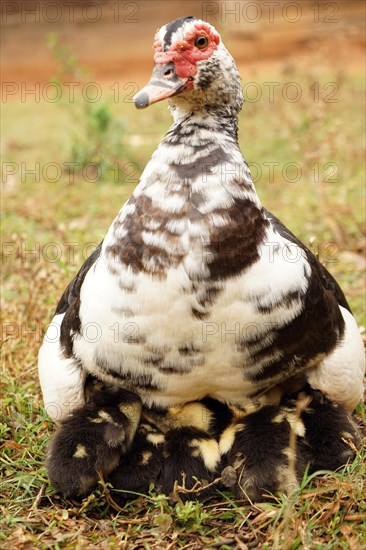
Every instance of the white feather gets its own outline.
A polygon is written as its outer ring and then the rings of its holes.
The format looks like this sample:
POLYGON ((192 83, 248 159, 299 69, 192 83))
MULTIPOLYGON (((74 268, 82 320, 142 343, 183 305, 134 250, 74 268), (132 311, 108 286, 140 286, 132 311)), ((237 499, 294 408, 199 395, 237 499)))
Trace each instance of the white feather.
POLYGON ((321 390, 330 400, 342 404, 351 412, 358 402, 362 399, 364 391, 365 357, 363 342, 355 320, 351 313, 340 305, 340 309, 345 322, 345 333, 343 338, 334 351, 316 367, 307 373, 307 378, 310 384, 313 388, 321 390))
POLYGON ((46 332, 43 343, 39 351, 38 360, 38 369, 40 382, 46 411, 55 422, 59 422, 70 414, 73 409, 84 403, 84 386, 87 372, 82 369, 75 358, 65 358, 60 347, 60 328, 64 313, 54 317, 46 332))

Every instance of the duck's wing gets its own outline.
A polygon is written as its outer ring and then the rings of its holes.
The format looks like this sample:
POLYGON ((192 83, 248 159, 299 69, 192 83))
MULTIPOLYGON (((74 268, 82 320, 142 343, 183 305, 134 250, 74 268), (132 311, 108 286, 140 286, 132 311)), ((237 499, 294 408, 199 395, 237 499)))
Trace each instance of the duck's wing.
POLYGON ((335 279, 308 248, 297 238, 270 212, 266 211, 266 215, 277 232, 288 240, 294 243, 303 250, 312 269, 318 276, 321 284, 328 293, 333 296, 337 303, 343 318, 344 326, 343 335, 329 355, 315 367, 306 372, 306 377, 311 386, 322 391, 330 400, 342 404, 351 412, 364 395, 365 355, 363 341, 350 307, 340 287, 335 279))
POLYGON ((89 270, 94 264, 99 257, 101 252, 103 241, 102 241, 95 250, 86 260, 82 266, 77 274, 67 287, 61 297, 56 309, 55 314, 56 315, 65 313, 66 311, 73 302, 79 296, 81 287, 86 275, 89 270))
POLYGON ((294 243, 302 249, 306 254, 307 259, 311 267, 315 270, 321 281, 325 289, 331 291, 339 305, 351 312, 351 309, 347 301, 343 292, 335 279, 313 253, 275 216, 270 212, 264 208, 265 213, 272 225, 277 232, 288 240, 294 243))
POLYGON ((38 357, 38 369, 45 409, 54 421, 59 422, 67 416, 78 406, 84 403, 84 389, 86 374, 79 362, 72 354, 72 327, 79 322, 78 317, 78 307, 80 291, 86 274, 99 258, 101 252, 102 242, 97 248, 87 259, 77 274, 65 290, 59 302, 52 320, 46 332, 38 357))

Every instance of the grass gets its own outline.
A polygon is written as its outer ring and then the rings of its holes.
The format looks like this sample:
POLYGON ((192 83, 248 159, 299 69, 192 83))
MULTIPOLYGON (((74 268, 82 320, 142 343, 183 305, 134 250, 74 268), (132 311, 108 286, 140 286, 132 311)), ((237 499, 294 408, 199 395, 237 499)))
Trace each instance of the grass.
MULTIPOLYGON (((77 173, 73 180, 65 170, 56 181, 53 174, 44 170, 48 162, 63 166, 68 160, 68 146, 75 119, 70 118, 67 105, 13 101, 5 106, 3 159, 15 174, 3 175, 3 197, 4 201, 2 297, 3 330, 1 392, 0 495, 1 517, 0 544, 2 548, 145 548, 287 549, 358 549, 366 546, 365 449, 361 450, 353 463, 336 473, 328 472, 306 478, 291 498, 281 495, 265 503, 235 502, 229 493, 219 493, 208 503, 173 504, 152 489, 145 497, 134 496, 119 512, 114 509, 108 497, 108 487, 101 486, 94 494, 80 502, 70 502, 55 493, 49 484, 44 466, 44 452, 53 427, 42 407, 36 367, 37 353, 45 329, 63 289, 92 249, 103 237, 118 209, 132 191, 135 179, 142 170, 171 121, 164 103, 140 113, 129 103, 111 104, 114 114, 125 119, 123 142, 124 158, 120 159, 120 170, 124 170, 121 184, 114 182, 113 168, 95 183, 77 173), (25 172, 36 167, 39 162, 39 175, 25 172), (138 172, 131 179, 131 167, 138 172)), ((285 102, 280 95, 273 104, 264 97, 257 103, 248 102, 241 117, 240 138, 243 152, 249 163, 258 163, 257 189, 263 203, 316 252, 342 285, 360 325, 365 326, 364 289, 363 122, 355 114, 355 105, 363 102, 363 81, 359 75, 330 69, 326 72, 308 66, 300 72, 273 76, 281 89, 289 81, 297 81, 303 90, 302 100, 296 103, 285 102), (339 83, 338 103, 315 102, 308 90, 315 81, 339 83), (293 172, 284 172, 288 162, 298 162, 302 170, 297 182, 293 172), (267 163, 274 163, 274 177, 272 182, 267 163), (325 178, 335 168, 337 181, 325 178), (317 162, 319 167, 319 183, 313 178, 317 162)), ((357 418, 365 424, 365 409, 360 405, 357 410, 357 418)))

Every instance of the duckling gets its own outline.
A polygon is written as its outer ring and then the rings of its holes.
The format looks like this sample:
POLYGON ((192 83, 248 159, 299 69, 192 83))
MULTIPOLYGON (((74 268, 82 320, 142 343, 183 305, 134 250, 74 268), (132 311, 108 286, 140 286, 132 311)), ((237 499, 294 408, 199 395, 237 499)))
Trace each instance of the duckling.
POLYGON ((186 427, 173 430, 167 433, 163 452, 164 462, 164 466, 160 480, 160 488, 161 492, 177 499, 176 492, 179 492, 181 500, 190 500, 200 498, 208 495, 211 491, 204 490, 204 487, 208 485, 218 476, 221 459, 219 447, 217 441, 202 430, 192 427, 186 427), (190 490, 198 483, 199 492, 185 493, 184 489, 190 490))
MULTIPOLYGON (((297 485, 297 470, 299 476, 305 471, 306 463, 296 460, 294 462, 296 470, 291 470, 291 456, 294 451, 290 446, 291 425, 287 416, 279 405, 266 405, 240 419, 223 434, 220 439, 220 448, 223 455, 223 461, 226 466, 222 473, 223 484, 228 485, 237 498, 246 497, 254 501, 263 500, 264 493, 274 493, 280 490, 287 492, 293 487, 297 485)), ((302 429, 298 425, 297 430, 302 429)))
POLYGON ((70 497, 81 497, 91 492, 97 484, 99 479, 110 474, 118 465, 121 455, 129 450, 140 420, 141 408, 141 399, 130 391, 111 388, 107 388, 103 391, 93 391, 89 397, 89 402, 73 411, 70 417, 64 419, 49 445, 46 460, 46 466, 49 478, 54 488, 65 496, 70 497))
POLYGON ((165 435, 165 440, 163 451, 164 465, 160 479, 160 490, 175 499, 179 498, 184 501, 188 499, 197 499, 201 500, 208 497, 214 490, 216 485, 211 483, 220 476, 221 456, 218 440, 218 436, 229 424, 232 418, 232 413, 226 405, 210 398, 206 398, 201 401, 188 403, 181 407, 174 407, 169 409, 168 414, 165 420, 169 428, 165 435))
POLYGON ((167 410, 150 409, 142 408, 141 421, 130 451, 121 457, 118 467, 114 470, 109 478, 116 492, 116 498, 122 498, 132 492, 147 492, 151 483, 155 483, 156 490, 177 499, 177 492, 182 500, 189 498, 202 498, 210 494, 210 490, 203 489, 218 475, 220 462, 220 452, 218 444, 218 436, 228 425, 232 418, 232 413, 226 405, 212 399, 207 398, 199 402, 190 402, 182 406, 171 407, 167 410), (191 489, 199 481, 197 492, 185 493, 183 489, 179 492, 179 488, 191 489), (175 485, 179 487, 175 493, 175 485))
POLYGON ((335 470, 353 459, 362 441, 356 424, 351 415, 344 406, 331 402, 319 391, 312 389, 308 383, 301 391, 284 395, 278 404, 257 404, 251 406, 256 410, 249 412, 248 408, 241 410, 237 408, 234 421, 221 435, 219 443, 223 457, 222 462, 226 466, 221 473, 223 482, 239 498, 246 497, 251 500, 258 501, 280 491, 290 494, 298 485, 308 465, 310 473, 319 470, 335 470))
POLYGON ((117 501, 132 497, 132 493, 147 493, 151 484, 156 485, 164 466, 163 455, 163 448, 165 441, 164 433, 144 415, 144 411, 142 411, 141 422, 136 432, 133 443, 129 451, 121 456, 118 465, 109 476, 108 480, 113 486, 112 492, 114 497, 117 501))
POLYGON ((361 444, 361 433, 355 419, 344 405, 332 402, 321 392, 308 386, 305 393, 311 397, 311 401, 301 414, 301 420, 304 426, 304 437, 299 440, 301 453, 309 464, 310 473, 320 470, 337 470, 353 460, 361 444))

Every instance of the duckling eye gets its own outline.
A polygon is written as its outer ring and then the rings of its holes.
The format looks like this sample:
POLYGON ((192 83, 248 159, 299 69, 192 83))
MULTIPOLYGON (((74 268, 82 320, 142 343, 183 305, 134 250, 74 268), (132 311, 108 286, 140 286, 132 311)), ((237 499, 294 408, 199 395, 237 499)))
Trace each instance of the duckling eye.
POLYGON ((196 38, 194 45, 198 48, 202 50, 206 48, 208 45, 208 40, 206 36, 201 35, 196 38))

